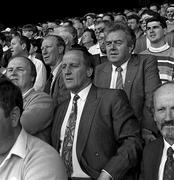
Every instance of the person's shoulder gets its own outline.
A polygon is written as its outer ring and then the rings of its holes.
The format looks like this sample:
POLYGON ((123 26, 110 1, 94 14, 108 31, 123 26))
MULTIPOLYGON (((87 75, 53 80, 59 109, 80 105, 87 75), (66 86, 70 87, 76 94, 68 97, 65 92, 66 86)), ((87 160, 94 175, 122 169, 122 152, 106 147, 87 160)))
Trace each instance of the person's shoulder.
POLYGON ((146 145, 145 146, 143 152, 144 150, 144 154, 147 154, 152 153, 153 154, 155 149, 159 148, 163 145, 163 141, 162 137, 158 137, 158 138, 150 142, 146 145))
POLYGON ((53 100, 51 96, 45 92, 37 90, 38 91, 34 90, 32 91, 26 96, 25 100, 29 99, 27 100, 31 99, 29 100, 35 100, 36 102, 37 98, 39 100, 43 99, 48 101, 46 102, 50 101, 48 102, 52 102, 53 100))
POLYGON ((115 89, 105 88, 97 87, 98 94, 104 97, 109 97, 110 95, 111 99, 113 97, 121 98, 122 97, 127 97, 126 92, 124 90, 120 89, 115 89))
POLYGON ((152 54, 148 54, 147 51, 149 50, 145 51, 147 50, 143 51, 147 53, 145 53, 141 54, 143 53, 139 54, 133 54, 132 57, 134 59, 138 59, 136 60, 140 62, 144 62, 148 61, 149 62, 150 61, 157 60, 156 56, 152 54))
POLYGON ((100 64, 95 67, 96 70, 102 70, 103 69, 107 66, 111 66, 111 64, 108 60, 107 62, 104 62, 100 64))
POLYGON ((54 148, 49 144, 39 138, 32 135, 26 132, 27 136, 27 140, 26 147, 28 159, 29 157, 32 158, 36 157, 39 158, 41 156, 53 156, 57 157, 58 155, 58 153, 55 148, 54 148))

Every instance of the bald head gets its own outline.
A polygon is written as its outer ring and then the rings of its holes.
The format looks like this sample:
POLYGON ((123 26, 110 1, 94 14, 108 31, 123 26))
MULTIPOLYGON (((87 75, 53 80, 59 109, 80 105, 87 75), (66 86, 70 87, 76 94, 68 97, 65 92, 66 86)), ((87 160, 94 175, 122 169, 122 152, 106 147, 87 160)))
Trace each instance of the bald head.
POLYGON ((155 120, 158 127, 158 128, 163 136, 169 144, 174 144, 174 82, 168 82, 162 85, 158 88, 156 90, 154 93, 153 100, 154 104, 154 120, 155 120))

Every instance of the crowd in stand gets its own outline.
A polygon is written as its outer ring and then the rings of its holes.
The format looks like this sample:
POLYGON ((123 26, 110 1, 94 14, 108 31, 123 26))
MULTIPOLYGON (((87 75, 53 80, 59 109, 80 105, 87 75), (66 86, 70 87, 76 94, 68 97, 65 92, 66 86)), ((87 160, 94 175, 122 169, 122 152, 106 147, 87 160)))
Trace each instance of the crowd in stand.
POLYGON ((2 27, 0 34, 0 179, 5 180, 174 180, 174 174, 174 3, 165 1, 161 4, 154 3, 140 8, 126 9, 122 12, 104 12, 99 14, 90 12, 81 17, 72 17, 33 24, 26 24, 16 27, 2 27))

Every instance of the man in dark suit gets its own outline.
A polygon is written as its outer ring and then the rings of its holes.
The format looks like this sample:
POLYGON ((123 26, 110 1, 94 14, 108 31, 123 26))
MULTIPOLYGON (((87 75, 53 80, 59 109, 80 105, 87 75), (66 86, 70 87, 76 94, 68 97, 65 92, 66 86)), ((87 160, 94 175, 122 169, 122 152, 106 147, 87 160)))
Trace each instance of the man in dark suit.
MULTIPOLYGON (((166 180, 166 175, 168 175, 172 177, 167 180, 174 178, 174 168, 173 170, 171 166, 172 173, 171 175, 169 170, 166 174, 166 172, 168 165, 168 159, 170 159, 170 155, 169 157, 168 154, 173 151, 174 147, 174 94, 174 82, 170 82, 165 83, 159 87, 154 91, 153 98, 153 107, 154 121, 156 122, 157 126, 160 131, 162 136, 157 139, 146 146, 143 153, 142 166, 141 174, 140 179, 143 180, 166 180)), ((173 154, 171 158, 171 164, 174 164, 173 154)))
POLYGON ((90 180, 94 179, 101 180, 109 180, 113 179, 128 180, 135 180, 137 176, 138 167, 137 169, 142 149, 142 140, 140 137, 140 131, 139 124, 128 101, 126 93, 122 90, 114 90, 95 87, 92 83, 92 79, 94 74, 93 59, 91 54, 84 48, 76 47, 65 53, 62 63, 62 69, 63 77, 66 87, 71 91, 71 98, 59 105, 55 111, 52 129, 52 144, 61 155, 67 165, 67 171, 69 178, 74 180, 79 179, 79 180, 83 179, 90 180), (78 94, 79 98, 77 101, 77 109, 72 112, 77 112, 74 136, 72 146, 71 143, 72 138, 68 139, 67 130, 72 130, 72 126, 66 127, 69 123, 69 119, 71 107, 75 100, 72 99, 78 94), (69 147, 71 157, 68 163, 65 155, 68 151, 67 147, 69 147), (65 146, 67 139, 69 144, 65 146), (68 167, 72 162, 72 166, 68 167))
POLYGON ((122 87, 125 91, 127 95, 131 105, 138 119, 141 124, 142 130, 142 134, 145 141, 153 140, 158 135, 158 131, 153 120, 152 114, 150 110, 151 103, 152 97, 151 99, 152 92, 157 85, 161 83, 158 72, 157 61, 155 57, 151 55, 139 55, 131 54, 134 48, 136 37, 133 31, 126 25, 122 23, 117 23, 107 29, 105 39, 108 62, 102 64, 97 66, 95 71, 94 84, 99 87, 105 88, 109 88, 113 89, 117 88, 116 83, 117 77, 118 79, 119 72, 116 71, 118 67, 122 67, 121 77, 122 75, 122 87))

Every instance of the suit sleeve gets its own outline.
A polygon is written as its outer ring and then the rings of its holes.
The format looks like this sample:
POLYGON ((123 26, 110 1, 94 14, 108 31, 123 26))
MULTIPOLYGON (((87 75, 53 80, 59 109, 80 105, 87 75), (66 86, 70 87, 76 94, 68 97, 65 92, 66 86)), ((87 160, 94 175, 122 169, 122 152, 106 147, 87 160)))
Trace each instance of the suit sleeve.
POLYGON ((114 134, 116 143, 118 144, 118 148, 116 149, 115 153, 111 158, 104 168, 113 178, 118 179, 122 179, 125 175, 129 171, 133 168, 135 168, 139 163, 142 151, 142 140, 140 136, 140 126, 137 119, 136 118, 130 105, 129 104, 128 99, 125 92, 120 90, 120 93, 117 94, 117 97, 113 98, 112 110, 113 124, 114 134))
POLYGON ((41 131, 47 127, 51 124, 52 115, 53 115, 54 106, 52 98, 49 95, 40 93, 42 94, 36 94, 28 101, 26 106, 22 114, 20 121, 22 125, 26 131, 32 134, 35 134, 41 131))
POLYGON ((157 133, 157 130, 154 122, 153 117, 151 110, 152 102, 152 94, 154 90, 161 82, 159 76, 159 72, 158 68, 157 61, 156 57, 152 55, 147 55, 147 58, 145 62, 144 73, 144 78, 145 96, 144 114, 143 118, 142 127, 149 129, 157 133))

